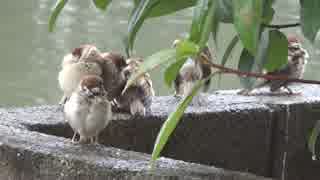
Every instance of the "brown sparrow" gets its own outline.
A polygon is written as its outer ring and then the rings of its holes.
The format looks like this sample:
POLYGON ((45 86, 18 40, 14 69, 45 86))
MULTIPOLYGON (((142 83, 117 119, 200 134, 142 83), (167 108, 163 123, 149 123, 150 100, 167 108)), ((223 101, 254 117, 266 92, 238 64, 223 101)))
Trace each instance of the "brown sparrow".
MULTIPOLYGON (((187 96, 191 91, 196 81, 200 80, 205 79, 212 73, 212 71, 210 67, 206 62, 207 61, 212 61, 212 56, 208 47, 207 45, 198 56, 195 60, 191 58, 188 58, 185 63, 181 68, 174 82, 175 91, 175 95, 178 96, 187 96)), ((210 86, 211 80, 212 79, 209 79, 205 82, 203 92, 207 92, 210 86)), ((176 45, 181 41, 179 40, 175 40, 172 47, 176 47, 176 45)))
POLYGON ((109 100, 113 100, 120 96, 122 91, 125 86, 126 82, 126 78, 124 76, 122 72, 123 70, 127 65, 125 58, 121 54, 112 52, 101 53, 102 58, 100 62, 102 69, 102 75, 101 75, 104 81, 104 86, 107 92, 108 92, 108 96, 109 100))
POLYGON ((82 77, 77 89, 73 92, 70 98, 66 103, 64 107, 64 111, 65 115, 67 121, 74 131, 72 141, 75 142, 76 133, 80 135, 80 138, 79 142, 82 143, 89 141, 98 143, 98 136, 101 131, 106 127, 111 119, 112 114, 111 109, 111 104, 107 98, 107 92, 104 90, 103 81, 101 77, 93 75, 88 75, 82 77))
POLYGON ((87 58, 96 56, 96 54, 99 54, 99 51, 95 46, 91 45, 83 45, 78 48, 75 48, 72 52, 72 53, 66 55, 63 60, 62 63, 62 68, 58 76, 59 85, 62 90, 64 94, 59 104, 64 104, 66 101, 71 95, 73 91, 75 91, 82 77, 88 75, 96 75, 100 76, 102 74, 102 70, 101 68, 97 63, 93 62, 87 62, 83 60, 87 58))
MULTIPOLYGON (((305 66, 309 57, 308 53, 304 48, 303 49, 299 40, 296 36, 292 35, 291 35, 287 37, 288 41, 288 61, 286 65, 282 68, 281 69, 266 73, 268 74, 266 75, 286 76, 289 78, 302 78, 305 70, 305 66)), ((283 87, 287 90, 289 94, 293 94, 293 91, 287 86, 291 84, 291 83, 285 80, 267 80, 250 89, 245 89, 239 92, 239 94, 248 95, 253 89, 262 87, 267 86, 269 87, 271 92, 274 92, 279 90, 283 87)))
MULTIPOLYGON (((152 84, 152 81, 149 74, 147 73, 146 73, 141 76, 122 94, 117 98, 116 99, 116 103, 119 109, 124 111, 129 112, 133 115, 145 115, 148 108, 150 108, 152 98, 155 94, 152 84)), ((127 65, 122 71, 123 74, 127 81, 129 79, 131 75, 137 71, 139 66, 143 60, 140 58, 131 58, 126 61, 127 65)))
POLYGON ((93 51, 87 50, 86 53, 81 52, 83 53, 81 54, 88 54, 86 55, 82 55, 80 59, 79 58, 79 62, 92 63, 96 64, 100 67, 102 72, 100 75, 102 78, 104 83, 104 87, 105 89, 108 93, 108 100, 114 102, 115 99, 120 96, 122 91, 125 86, 126 82, 126 80, 122 72, 122 71, 127 65, 125 58, 120 54, 118 53, 110 52, 100 53, 97 51, 93 51))

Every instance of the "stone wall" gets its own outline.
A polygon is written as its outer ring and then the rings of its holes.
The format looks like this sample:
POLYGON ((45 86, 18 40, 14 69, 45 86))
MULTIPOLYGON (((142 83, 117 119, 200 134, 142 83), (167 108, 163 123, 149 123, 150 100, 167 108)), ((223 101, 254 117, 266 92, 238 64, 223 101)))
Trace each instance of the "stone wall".
POLYGON ((320 176, 320 162, 312 161, 306 145, 307 136, 315 121, 320 118, 320 95, 320 87, 313 85, 296 86, 294 90, 302 94, 289 96, 282 94, 276 96, 260 91, 251 96, 242 96, 236 95, 236 91, 220 91, 213 94, 203 94, 198 97, 199 103, 194 103, 189 107, 166 147, 162 155, 173 159, 161 158, 156 169, 152 171, 148 170, 148 163, 155 139, 162 124, 169 114, 176 107, 178 100, 173 97, 155 97, 150 112, 144 117, 116 114, 113 121, 100 136, 101 145, 97 146, 89 145, 75 145, 70 142, 72 131, 64 121, 62 111, 56 106, 48 106, 0 109, 0 174, 4 177, 9 176, 15 179, 102 179, 110 178, 119 179, 155 179, 159 178, 170 179, 228 179, 239 180, 252 179, 259 180, 266 179, 251 174, 285 180, 318 180, 320 176), (223 168, 228 170, 218 169, 213 167, 223 168))

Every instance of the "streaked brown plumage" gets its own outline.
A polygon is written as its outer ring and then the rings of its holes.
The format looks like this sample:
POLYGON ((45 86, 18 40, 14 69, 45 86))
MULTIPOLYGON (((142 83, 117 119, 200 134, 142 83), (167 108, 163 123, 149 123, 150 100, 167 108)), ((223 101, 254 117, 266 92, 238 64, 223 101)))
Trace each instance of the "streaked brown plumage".
MULTIPOLYGON (((187 96, 190 92, 196 81, 200 80, 205 79, 212 73, 212 71, 210 67, 206 62, 207 61, 213 61, 211 53, 208 47, 209 46, 206 46, 195 60, 189 58, 181 68, 174 82, 175 91, 175 95, 182 96, 187 96)), ((205 83, 203 91, 206 92, 208 91, 210 87, 211 79, 208 79, 205 83)), ((172 47, 176 47, 176 45, 181 41, 179 40, 175 40, 172 47)))
POLYGON ((80 135, 79 143, 84 143, 90 140, 97 143, 99 134, 108 124, 111 119, 112 115, 111 108, 111 103, 107 99, 106 92, 103 86, 103 80, 99 76, 89 75, 87 76, 83 76, 78 86, 77 90, 73 92, 70 98, 66 103, 64 107, 64 111, 66 120, 74 131, 74 135, 71 141, 75 142, 76 133, 80 135))
POLYGON ((66 101, 76 89, 82 77, 88 75, 95 75, 99 76, 102 74, 102 70, 99 65, 93 62, 88 62, 81 60, 88 58, 96 56, 96 54, 99 54, 99 51, 95 46, 91 45, 83 45, 78 48, 76 48, 70 53, 65 56, 62 62, 62 68, 58 76, 59 85, 62 90, 64 94, 62 98, 61 99, 59 104, 64 104, 66 101))
MULTIPOLYGON (((302 78, 305 70, 305 66, 309 57, 308 52, 304 49, 303 49, 299 40, 296 36, 292 35, 291 35, 287 37, 288 41, 288 63, 282 68, 278 70, 271 72, 266 73, 269 75, 287 76, 289 78, 302 78)), ((245 89, 239 92, 239 94, 248 95, 253 89, 268 86, 271 92, 274 92, 279 90, 283 87, 287 90, 289 94, 293 93, 291 89, 288 87, 291 83, 285 80, 266 80, 260 84, 250 89, 245 89)))
POLYGON ((122 91, 125 86, 126 82, 126 78, 124 76, 122 72, 123 70, 127 65, 125 58, 121 54, 112 52, 106 52, 108 53, 103 53, 100 55, 104 58, 100 59, 102 60, 102 71, 103 69, 102 77, 104 81, 104 86, 108 93, 108 96, 110 100, 116 99, 116 98, 120 96, 122 91))
POLYGON ((94 63, 98 64, 102 71, 101 77, 102 77, 104 83, 104 87, 105 89, 108 93, 108 99, 111 101, 120 96, 121 92, 124 87, 126 83, 126 80, 122 72, 122 69, 126 66, 126 62, 124 58, 121 54, 110 52, 107 52, 103 53, 94 54, 91 56, 87 56, 80 59, 80 62, 87 62, 94 63))
MULTIPOLYGON (((128 88, 125 92, 116 99, 116 103, 117 103, 119 109, 124 111, 129 112, 133 115, 137 114, 141 115, 145 115, 151 104, 152 98, 153 95, 154 97, 154 90, 152 85, 152 81, 149 74, 145 72, 145 74, 138 78, 135 83, 128 88)), ((122 71, 122 72, 127 81, 128 80, 132 74, 138 70, 138 66, 140 65, 143 60, 140 58, 131 58, 126 61, 127 65, 122 71)))

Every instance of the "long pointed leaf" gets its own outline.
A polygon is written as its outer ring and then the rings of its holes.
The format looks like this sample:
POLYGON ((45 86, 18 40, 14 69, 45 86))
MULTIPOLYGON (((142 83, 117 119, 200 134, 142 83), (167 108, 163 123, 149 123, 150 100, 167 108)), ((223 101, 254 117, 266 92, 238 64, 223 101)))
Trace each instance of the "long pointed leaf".
POLYGON ((320 130, 320 121, 318 120, 315 125, 315 127, 314 127, 308 140, 308 147, 310 151, 312 154, 312 159, 315 160, 316 160, 316 150, 315 148, 318 136, 319 136, 320 130))
POLYGON ((244 47, 253 55, 255 56, 256 54, 259 41, 259 36, 261 23, 263 18, 262 16, 263 14, 263 6, 264 0, 233 0, 234 10, 234 24, 237 31, 239 35, 244 47))
POLYGON ((208 0, 198 0, 198 2, 194 9, 193 17, 190 31, 190 35, 189 39, 194 42, 197 43, 200 41, 202 28, 203 27, 205 18, 208 14, 208 0))
POLYGON ((152 9, 161 1, 159 0, 141 0, 136 8, 134 8, 134 11, 131 16, 129 22, 128 29, 128 33, 126 38, 125 39, 125 44, 127 56, 129 56, 131 51, 132 51, 134 42, 136 37, 137 33, 141 27, 144 21, 147 17, 152 11, 152 9))
POLYGON ((259 47, 258 53, 256 59, 256 63, 260 63, 262 67, 260 67, 265 69, 269 72, 279 69, 284 65, 287 63, 288 51, 288 43, 287 38, 281 31, 277 30, 267 30, 262 33, 262 34, 260 42, 259 47))
POLYGON ((157 158, 158 159, 161 152, 168 140, 170 136, 176 127, 178 123, 179 123, 184 112, 192 100, 193 98, 204 84, 205 82, 215 76, 220 71, 213 72, 210 76, 205 79, 196 82, 188 96, 184 97, 182 101, 180 102, 175 111, 171 113, 165 122, 162 126, 156 140, 152 154, 151 163, 151 168, 153 165, 157 158))
MULTIPOLYGON (((219 16, 218 15, 216 10, 215 13, 215 14, 213 18, 212 19, 212 26, 211 30, 212 36, 213 41, 216 47, 218 46, 218 38, 217 38, 219 30, 220 24, 219 16)), ((217 10, 217 7, 216 8, 217 10)))
POLYGON ((94 3, 96 7, 102 10, 106 10, 109 4, 112 0, 93 0, 94 3))
POLYGON ((152 158, 151 163, 152 165, 159 156, 161 152, 168 140, 170 136, 174 130, 181 119, 181 118, 184 113, 184 112, 192 100, 193 98, 200 89, 204 82, 205 81, 198 81, 194 87, 189 95, 185 97, 177 107, 175 111, 171 113, 165 122, 162 126, 156 140, 152 154, 152 158))
POLYGON ((187 59, 187 57, 184 58, 180 60, 177 60, 176 62, 172 64, 168 67, 166 69, 164 74, 164 78, 165 82, 168 87, 172 87, 171 86, 173 82, 176 78, 182 66, 183 66, 187 59))
POLYGON ((168 50, 163 50, 156 53, 146 58, 142 64, 139 67, 138 71, 132 75, 131 76, 127 82, 127 83, 123 91, 124 92, 125 92, 127 88, 131 86, 136 80, 138 78, 145 73, 150 71, 156 68, 169 62, 170 61, 174 61, 176 58, 176 50, 174 49, 166 49, 168 50))
POLYGON ((207 14, 204 19, 203 25, 200 32, 201 34, 199 42, 200 49, 204 49, 202 48, 206 47, 211 31, 212 33, 212 28, 213 28, 212 24, 214 20, 215 10, 215 1, 209 1, 208 5, 207 5, 208 10, 207 14))
POLYGON ((320 28, 320 23, 319 19, 320 13, 320 1, 318 0, 300 0, 301 9, 300 10, 300 14, 302 26, 302 31, 307 38, 312 42, 314 42, 315 39, 318 32, 320 28))
MULTIPOLYGON (((195 5, 197 1, 198 0, 173 0, 175 1, 169 0, 161 0, 161 1, 152 11, 148 16, 148 18, 150 18, 162 16, 170 14, 175 12, 195 5)), ((136 5, 142 0, 135 0, 135 5, 136 5)))
MULTIPOLYGON (((236 34, 235 36, 230 42, 224 53, 224 54, 221 60, 221 65, 225 66, 226 63, 232 53, 232 51, 236 45, 239 41, 239 38, 236 34)), ((218 85, 220 88, 222 74, 219 74, 218 79, 218 85)))
MULTIPOLYGON (((245 72, 252 72, 254 67, 255 61, 254 62, 254 57, 250 54, 248 50, 244 49, 242 51, 238 65, 238 70, 245 72)), ((253 78, 240 76, 240 83, 246 88, 250 88, 254 85, 255 79, 253 78)))
POLYGON ((58 0, 52 13, 51 14, 49 21, 49 32, 53 32, 53 30, 55 26, 57 18, 62 10, 66 4, 67 4, 68 0, 58 0))
POLYGON ((239 37, 236 35, 230 42, 227 48, 226 49, 224 54, 221 60, 221 65, 225 66, 226 63, 230 56, 232 51, 236 45, 239 41, 239 37))
POLYGON ((187 41, 180 41, 176 46, 176 61, 169 66, 166 70, 164 79, 166 84, 167 84, 170 88, 173 81, 174 81, 180 69, 183 65, 187 59, 187 58, 195 56, 199 53, 199 47, 195 44, 193 42, 189 41, 185 40, 187 41))

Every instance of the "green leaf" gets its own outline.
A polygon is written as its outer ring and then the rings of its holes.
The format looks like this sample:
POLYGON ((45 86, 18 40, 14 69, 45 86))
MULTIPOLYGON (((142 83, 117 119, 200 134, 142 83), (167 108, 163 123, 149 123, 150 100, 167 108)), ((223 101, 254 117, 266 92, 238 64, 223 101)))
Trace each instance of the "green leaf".
POLYGON ((174 63, 170 65, 170 66, 166 68, 164 75, 164 79, 167 86, 170 87, 171 87, 171 86, 173 82, 176 78, 181 68, 184 64, 186 61, 188 57, 183 57, 185 58, 182 58, 178 60, 174 63))
POLYGON ((190 36, 189 39, 197 44, 200 40, 203 29, 204 23, 205 25, 205 20, 208 14, 208 0, 199 0, 193 11, 194 11, 193 16, 190 32, 190 36))
POLYGON ((159 0, 141 0, 137 6, 138 7, 135 7, 131 15, 128 26, 128 31, 127 35, 125 39, 125 44, 127 56, 129 56, 131 51, 132 51, 134 42, 136 37, 137 33, 141 27, 144 21, 151 12, 154 7, 159 3, 159 0))
POLYGON ((275 1, 276 0, 265 0, 264 6, 263 9, 263 20, 262 20, 264 24, 269 24, 272 20, 275 13, 275 11, 272 6, 275 1))
POLYGON ((174 130, 181 119, 181 118, 184 113, 184 112, 196 94, 198 92, 205 81, 198 81, 194 87, 193 88, 190 94, 183 99, 179 104, 174 112, 172 112, 162 126, 156 140, 152 154, 151 164, 154 164, 155 161, 159 156, 161 152, 168 140, 170 136, 174 130))
POLYGON ((58 0, 52 13, 51 14, 49 21, 49 32, 53 32, 53 30, 55 26, 57 18, 60 13, 68 1, 69 0, 58 0))
POLYGON ((127 83, 123 91, 124 92, 125 92, 127 88, 131 86, 136 80, 138 78, 145 73, 150 71, 156 68, 169 62, 170 61, 174 61, 176 58, 176 50, 174 49, 166 49, 168 50, 163 50, 156 53, 146 58, 143 62, 139 67, 138 71, 136 73, 132 74, 127 83))
POLYGON ((211 31, 213 40, 215 45, 217 46, 218 44, 217 37, 219 30, 220 25, 220 21, 219 21, 217 13, 215 11, 215 14, 212 21, 212 26, 211 31))
POLYGON ((320 15, 320 1, 318 0, 300 0, 300 5, 301 7, 300 12, 300 16, 302 28, 302 31, 307 38, 312 42, 314 42, 315 39, 318 32, 320 28, 320 23, 319 19, 320 15))
MULTIPOLYGON (((242 51, 238 65, 238 70, 245 72, 252 72, 252 69, 253 71, 255 60, 254 62, 254 57, 250 54, 248 50, 244 49, 242 51)), ((250 88, 254 85, 255 79, 253 78, 240 76, 240 83, 246 88, 250 88)))
POLYGON ((264 0, 233 0, 234 10, 234 24, 237 31, 243 44, 243 45, 251 54, 256 55, 258 45, 259 41, 260 26, 262 21, 263 5, 264 0))
POLYGON ((199 43, 200 49, 204 49, 202 48, 206 47, 210 34, 212 31, 213 25, 215 18, 215 1, 213 1, 212 0, 208 2, 207 6, 208 11, 206 17, 205 15, 203 26, 201 27, 201 31, 199 43))
MULTIPOLYGON (((232 53, 232 51, 236 45, 239 41, 239 38, 236 34, 229 44, 226 49, 221 60, 221 65, 225 66, 226 63, 232 53)), ((218 85, 220 88, 221 82, 221 80, 222 74, 219 74, 218 77, 218 85)))
POLYGON ((308 147, 310 151, 312 154, 312 159, 315 160, 316 160, 317 156, 316 158, 316 152, 315 148, 318 136, 319 136, 320 130, 320 121, 318 120, 315 125, 315 127, 314 127, 308 140, 308 147))
MULTIPOLYGON (((150 18, 162 16, 170 14, 180 10, 194 6, 196 4, 197 0, 174 0, 176 1, 168 0, 161 0, 152 10, 152 11, 148 16, 148 18, 150 18)), ((138 5, 141 0, 135 0, 135 5, 138 5)))
POLYGON ((196 55, 200 50, 199 46, 196 44, 192 42, 187 40, 182 40, 184 41, 180 41, 176 46, 177 57, 182 56, 188 55, 191 56, 196 55))
POLYGON ((206 46, 206 45, 213 27, 212 24, 214 20, 214 14, 215 6, 214 1, 204 0, 199 0, 194 10, 194 13, 191 27, 190 32, 190 37, 189 39, 195 43, 199 44, 201 50, 202 49, 206 46))
POLYGON ((287 64, 288 50, 288 44, 287 37, 283 33, 278 30, 267 30, 262 33, 262 34, 258 52, 257 59, 256 61, 261 62, 263 68, 267 70, 269 72, 279 69, 286 64, 287 64))
POLYGON ((166 84, 167 84, 170 88, 173 81, 174 81, 179 72, 179 71, 187 59, 187 58, 195 56, 200 52, 199 46, 192 42, 187 40, 183 40, 185 41, 180 41, 176 46, 176 61, 169 66, 166 70, 164 79, 166 84))
POLYGON ((225 23, 232 23, 233 21, 233 4, 232 0, 216 0, 217 6, 217 13, 219 20, 225 23))
POLYGON ((238 42, 239 41, 239 37, 236 35, 231 41, 227 47, 225 51, 221 61, 221 65, 225 66, 226 63, 230 56, 232 51, 238 42))
POLYGON ((109 4, 112 0, 93 0, 94 3, 96 7, 102 10, 106 10, 106 8, 107 8, 109 4))

